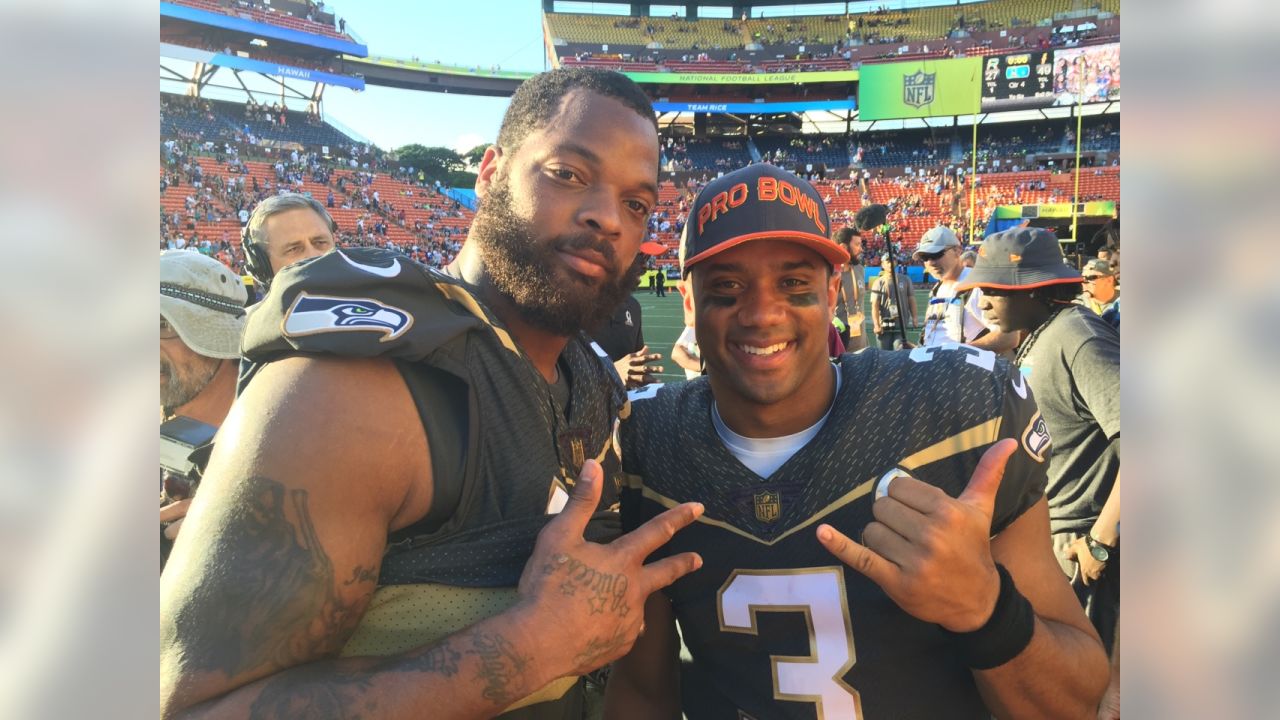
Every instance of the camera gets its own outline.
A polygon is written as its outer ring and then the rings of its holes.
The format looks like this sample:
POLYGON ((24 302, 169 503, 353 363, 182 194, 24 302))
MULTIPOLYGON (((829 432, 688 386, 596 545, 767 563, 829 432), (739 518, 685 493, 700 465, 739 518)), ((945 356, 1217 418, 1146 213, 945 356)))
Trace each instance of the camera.
POLYGON ((200 475, 211 448, 210 444, 217 430, 214 426, 183 416, 179 416, 160 424, 160 464, 163 496, 170 501, 183 499, 193 496, 198 485, 200 475))

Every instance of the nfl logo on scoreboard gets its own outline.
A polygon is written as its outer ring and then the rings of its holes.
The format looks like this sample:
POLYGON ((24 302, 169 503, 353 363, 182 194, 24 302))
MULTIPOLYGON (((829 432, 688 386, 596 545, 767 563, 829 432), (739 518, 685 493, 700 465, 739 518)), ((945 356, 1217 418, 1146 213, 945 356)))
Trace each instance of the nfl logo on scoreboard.
POLYGON ((904 85, 903 94, 903 100, 906 105, 918 108, 933 102, 935 95, 935 83, 936 73, 929 74, 919 71, 913 75, 904 75, 903 80, 904 85))
POLYGON ((755 516, 760 522, 770 523, 774 522, 778 517, 780 513, 780 497, 778 492, 772 491, 763 491, 754 495, 754 502, 755 516))

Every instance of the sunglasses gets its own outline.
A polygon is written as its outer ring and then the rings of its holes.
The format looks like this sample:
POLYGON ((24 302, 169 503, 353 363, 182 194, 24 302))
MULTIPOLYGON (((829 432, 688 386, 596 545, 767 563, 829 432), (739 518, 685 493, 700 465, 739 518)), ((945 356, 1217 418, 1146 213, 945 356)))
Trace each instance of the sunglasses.
POLYGON ((919 253, 920 260, 927 261, 936 260, 946 254, 947 250, 943 250, 935 253, 919 253))
POLYGON ((1109 276, 1101 275, 1092 275, 1090 276, 1083 276, 1082 278, 1085 283, 1092 283, 1109 276))
POLYGON ((160 319, 160 339, 165 340, 173 339, 178 337, 178 334, 175 328, 162 316, 160 319))

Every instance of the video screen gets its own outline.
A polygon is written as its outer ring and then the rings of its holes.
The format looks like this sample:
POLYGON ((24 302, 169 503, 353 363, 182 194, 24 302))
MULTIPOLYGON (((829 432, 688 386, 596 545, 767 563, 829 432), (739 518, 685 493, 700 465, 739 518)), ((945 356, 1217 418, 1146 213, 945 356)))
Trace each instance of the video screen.
POLYGON ((1091 103, 1115 101, 1120 99, 1120 47, 1118 43, 1104 45, 1057 50, 1054 55, 1053 90, 1055 97, 1054 105, 1070 105, 1078 102, 1091 103), (1083 99, 1077 99, 1078 93, 1083 99))
POLYGON ((1120 100, 1120 43, 1103 45, 994 55, 983 58, 982 108, 984 112, 1074 105, 1080 94, 1085 104, 1120 100))

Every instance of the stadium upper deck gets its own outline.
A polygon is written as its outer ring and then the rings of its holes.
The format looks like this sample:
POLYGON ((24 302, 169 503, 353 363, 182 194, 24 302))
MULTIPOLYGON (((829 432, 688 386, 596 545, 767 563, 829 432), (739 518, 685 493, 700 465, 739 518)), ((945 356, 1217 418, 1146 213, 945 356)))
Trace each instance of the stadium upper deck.
POLYGON ((783 17, 724 19, 545 13, 546 32, 562 63, 608 65, 630 71, 716 72, 789 71, 848 69, 860 62, 920 55, 979 54, 1028 47, 1050 47, 1068 43, 1115 40, 1119 33, 1119 0, 1100 0, 1072 14, 1070 22, 1055 21, 1069 5, 1058 0, 991 0, 987 2, 893 11, 877 11, 836 15, 802 15, 783 17), (1086 29, 1060 33, 1063 24, 1073 27, 1084 24, 1086 29))
POLYGON ((336 39, 351 40, 345 29, 345 21, 338 19, 333 13, 324 11, 324 2, 311 2, 307 0, 277 0, 269 4, 255 0, 166 0, 174 4, 251 20, 312 34, 316 34, 336 39))

